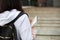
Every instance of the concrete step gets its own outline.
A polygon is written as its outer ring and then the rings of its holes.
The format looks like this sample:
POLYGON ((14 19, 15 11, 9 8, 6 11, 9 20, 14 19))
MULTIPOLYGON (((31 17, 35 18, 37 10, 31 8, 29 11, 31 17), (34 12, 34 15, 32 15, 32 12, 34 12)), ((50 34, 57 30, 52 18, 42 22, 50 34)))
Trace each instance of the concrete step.
POLYGON ((45 23, 47 24, 36 24, 33 26, 38 27, 60 27, 60 24, 51 24, 45 23))
POLYGON ((37 35, 36 40, 60 40, 60 36, 38 36, 37 35))
POLYGON ((46 11, 46 12, 43 11, 43 12, 35 12, 35 13, 34 12, 29 14, 30 16, 34 16, 36 15, 40 17, 60 17, 60 15, 59 14, 60 12, 57 12, 55 13, 55 12, 54 13, 50 13, 46 11), (43 12, 44 12, 44 13, 43 12))
POLYGON ((42 20, 49 21, 60 21, 60 17, 38 17, 38 21, 44 21, 42 20))
POLYGON ((51 21, 47 20, 40 20, 39 19, 38 24, 60 24, 60 21, 59 20, 55 21, 57 20, 49 20, 51 21))
POLYGON ((35 27, 36 33, 36 34, 41 35, 60 35, 60 27, 35 27))

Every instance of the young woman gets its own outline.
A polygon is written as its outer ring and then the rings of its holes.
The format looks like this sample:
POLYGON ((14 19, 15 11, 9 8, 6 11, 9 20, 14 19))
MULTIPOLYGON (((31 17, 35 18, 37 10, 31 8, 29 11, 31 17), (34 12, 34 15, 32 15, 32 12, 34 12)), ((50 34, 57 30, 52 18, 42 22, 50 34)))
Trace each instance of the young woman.
MULTIPOLYGON (((20 3, 20 0, 0 0, 0 26, 2 26, 10 22, 16 18, 17 17, 19 13, 24 12, 20 3)), ((19 20, 16 20, 14 24, 17 31, 17 36, 18 40, 20 40, 20 35, 21 37, 21 39, 24 40, 32 40, 33 39, 32 34, 31 27, 28 16, 25 14, 23 15, 22 16, 17 19, 19 20)))

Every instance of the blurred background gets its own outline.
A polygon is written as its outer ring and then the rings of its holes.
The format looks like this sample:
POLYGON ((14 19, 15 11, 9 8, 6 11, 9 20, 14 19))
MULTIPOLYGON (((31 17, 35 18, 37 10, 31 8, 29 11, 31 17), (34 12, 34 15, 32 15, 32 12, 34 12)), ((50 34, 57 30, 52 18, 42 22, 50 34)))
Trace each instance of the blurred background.
POLYGON ((30 18, 34 18, 36 16, 39 18, 36 20, 38 20, 37 24, 34 25, 34 28, 36 32, 36 38, 34 39, 39 40, 60 40, 60 0, 21 0, 21 2, 23 6, 23 9, 26 10, 24 11, 28 13, 30 18))

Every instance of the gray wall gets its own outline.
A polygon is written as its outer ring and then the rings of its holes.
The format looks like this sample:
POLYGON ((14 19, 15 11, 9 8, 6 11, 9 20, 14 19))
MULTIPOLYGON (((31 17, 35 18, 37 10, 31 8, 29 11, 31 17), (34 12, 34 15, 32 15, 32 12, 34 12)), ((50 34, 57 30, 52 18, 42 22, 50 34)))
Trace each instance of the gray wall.
POLYGON ((53 0, 48 0, 47 3, 48 8, 49 7, 53 6, 53 0))
POLYGON ((53 0, 53 3, 54 7, 60 7, 60 0, 53 0))

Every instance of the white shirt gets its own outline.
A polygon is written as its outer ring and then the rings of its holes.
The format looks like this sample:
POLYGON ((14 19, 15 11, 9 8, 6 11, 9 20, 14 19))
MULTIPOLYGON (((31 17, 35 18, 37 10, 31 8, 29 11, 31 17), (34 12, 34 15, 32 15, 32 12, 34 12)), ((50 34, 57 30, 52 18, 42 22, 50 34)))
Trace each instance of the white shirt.
MULTIPOLYGON (((21 35, 22 40, 32 40, 32 33, 31 33, 31 27, 28 16, 25 14, 20 17, 17 21, 14 23, 18 32, 18 37, 19 37, 19 35, 21 35)), ((19 38, 18 39, 19 39, 19 38)))
MULTIPOLYGON (((31 28, 30 22, 28 16, 25 14, 23 15, 22 16, 17 19, 19 20, 16 20, 15 24, 14 22, 15 28, 16 26, 18 40, 21 40, 19 39, 21 35, 21 39, 24 40, 33 40, 33 38, 31 28)), ((14 9, 10 11, 6 11, 0 14, 0 26, 2 26, 8 23, 13 20, 15 20, 13 19, 17 17, 17 15, 21 12, 16 10, 16 9, 14 9)))

